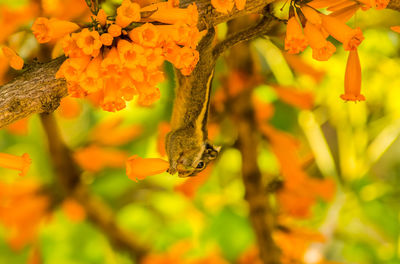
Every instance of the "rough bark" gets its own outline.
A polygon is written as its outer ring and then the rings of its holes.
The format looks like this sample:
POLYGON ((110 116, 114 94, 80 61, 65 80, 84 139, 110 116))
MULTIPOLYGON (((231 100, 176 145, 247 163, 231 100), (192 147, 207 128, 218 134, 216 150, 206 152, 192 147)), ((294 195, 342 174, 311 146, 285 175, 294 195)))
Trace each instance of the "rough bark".
POLYGON ((55 79, 55 74, 59 67, 65 59, 64 56, 46 63, 37 63, 30 65, 28 69, 12 81, 0 87, 0 128, 17 120, 28 116, 33 113, 52 112, 58 107, 61 99, 67 95, 66 83, 65 80, 59 79, 55 79))

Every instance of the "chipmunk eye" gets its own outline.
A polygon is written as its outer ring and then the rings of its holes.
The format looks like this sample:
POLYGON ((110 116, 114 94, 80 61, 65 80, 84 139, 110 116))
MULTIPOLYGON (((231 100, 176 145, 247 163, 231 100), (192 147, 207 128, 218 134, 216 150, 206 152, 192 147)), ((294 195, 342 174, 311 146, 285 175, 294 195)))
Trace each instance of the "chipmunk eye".
POLYGON ((203 169, 205 167, 205 163, 202 161, 201 161, 197 164, 196 169, 203 169))

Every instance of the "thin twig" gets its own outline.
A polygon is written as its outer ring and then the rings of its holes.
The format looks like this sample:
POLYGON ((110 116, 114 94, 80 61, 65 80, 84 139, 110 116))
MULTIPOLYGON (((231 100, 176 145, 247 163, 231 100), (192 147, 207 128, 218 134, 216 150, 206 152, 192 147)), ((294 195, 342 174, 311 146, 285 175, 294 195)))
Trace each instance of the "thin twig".
POLYGON ((71 152, 62 139, 57 124, 56 120, 52 114, 40 114, 41 121, 48 140, 49 149, 55 173, 59 182, 63 189, 65 197, 70 196, 74 198, 84 207, 89 219, 94 225, 98 227, 114 246, 129 253, 133 259, 138 261, 144 257, 148 251, 147 247, 142 245, 136 241, 134 235, 121 228, 114 220, 114 214, 111 208, 101 201, 99 197, 94 196, 80 180, 80 171, 77 166, 72 157, 71 152))

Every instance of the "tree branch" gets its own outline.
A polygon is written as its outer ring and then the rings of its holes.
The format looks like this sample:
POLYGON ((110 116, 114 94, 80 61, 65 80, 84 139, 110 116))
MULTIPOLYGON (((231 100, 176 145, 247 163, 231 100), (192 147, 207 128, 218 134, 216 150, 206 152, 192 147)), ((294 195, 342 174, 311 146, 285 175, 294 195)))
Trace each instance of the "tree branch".
POLYGON ((398 11, 400 11, 400 0, 391 0, 388 5, 387 7, 388 9, 392 9, 398 11))
MULTIPOLYGON (((271 207, 269 197, 271 195, 267 190, 267 185, 263 180, 258 164, 258 148, 260 136, 254 118, 251 96, 256 82, 249 80, 256 77, 256 66, 249 47, 249 43, 241 43, 233 48, 231 53, 226 58, 231 71, 239 72, 248 77, 241 93, 232 97, 228 91, 225 93, 228 97, 226 101, 227 111, 230 117, 234 122, 238 132, 238 138, 237 147, 241 153, 242 159, 242 178, 245 189, 245 198, 249 206, 249 217, 253 227, 257 240, 257 244, 261 261, 265 264, 280 264, 280 251, 273 241, 272 235, 275 225, 275 216, 271 207)), ((237 29, 248 24, 248 20, 242 18, 229 22, 229 32, 237 32, 237 29)), ((264 29, 270 22, 261 22, 253 28, 264 29)), ((258 36, 250 31, 249 36, 258 36)), ((244 32, 238 33, 238 35, 245 34, 244 32)), ((271 18, 265 18, 267 21, 271 18)))
POLYGON ((215 59, 217 58, 224 52, 233 46, 241 42, 248 41, 257 37, 264 35, 269 32, 272 26, 272 21, 275 19, 266 11, 259 23, 237 33, 232 34, 228 35, 225 39, 217 44, 216 45, 213 50, 213 55, 215 59))
POLYGON ((84 207, 90 221, 102 231, 104 235, 108 238, 112 245, 120 249, 127 251, 132 257, 138 261, 144 257, 148 249, 139 243, 134 239, 134 235, 119 227, 114 220, 114 214, 110 208, 97 197, 91 194, 85 185, 80 182, 80 172, 71 155, 71 152, 62 139, 55 119, 52 114, 41 114, 41 118, 42 124, 47 136, 48 140, 49 149, 54 168, 58 181, 63 188, 64 193, 64 197, 70 196, 74 198, 84 207))
POLYGON ((46 112, 49 113, 55 110, 59 105, 60 100, 67 95, 66 83, 65 80, 55 79, 55 73, 65 59, 64 56, 46 63, 36 63, 32 65, 23 73, 12 81, 0 87, 0 128, 22 118, 29 116, 29 114, 46 112))

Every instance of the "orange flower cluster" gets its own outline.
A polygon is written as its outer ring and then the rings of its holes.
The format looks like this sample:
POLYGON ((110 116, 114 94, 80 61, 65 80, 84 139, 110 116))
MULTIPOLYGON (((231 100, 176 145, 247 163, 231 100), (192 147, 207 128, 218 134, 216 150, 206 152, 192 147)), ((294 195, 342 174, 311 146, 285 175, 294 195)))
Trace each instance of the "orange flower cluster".
POLYGON ((361 101, 365 100, 364 96, 360 94, 361 88, 361 69, 356 47, 360 45, 364 38, 360 28, 353 29, 345 24, 355 13, 360 8, 366 10, 370 8, 383 9, 388 5, 389 0, 362 0, 358 1, 346 0, 342 1, 330 0, 314 0, 304 4, 297 5, 296 1, 291 1, 285 41, 285 49, 291 54, 295 54, 301 52, 309 45, 312 49, 312 57, 317 60, 322 61, 328 60, 336 50, 336 47, 330 42, 326 40, 329 35, 342 43, 345 50, 350 52, 349 59, 347 64, 345 82, 345 94, 341 95, 342 100, 361 101), (325 8, 332 13, 328 15, 323 14, 318 11, 319 8, 325 8))
POLYGON ((138 94, 138 104, 143 105, 150 105, 160 97, 160 92, 156 85, 163 80, 163 74, 160 69, 164 61, 168 60, 185 75, 189 75, 197 63, 200 55, 196 49, 200 34, 197 28, 198 12, 195 4, 189 5, 186 9, 174 8, 175 1, 161 2, 141 7, 138 3, 133 3, 129 0, 124 0, 118 9, 115 18, 107 16, 104 10, 100 10, 88 28, 80 29, 75 23, 53 19, 38 18, 31 29, 40 43, 64 36, 63 45, 64 54, 69 58, 62 64, 55 77, 66 79, 70 95, 74 97, 92 96, 105 111, 117 111, 126 107, 126 101, 132 100, 138 94), (156 25, 150 22, 158 22, 156 25))
POLYGON ((35 241, 41 223, 48 215, 48 211, 50 204, 48 197, 38 193, 39 189, 39 185, 37 183, 28 181, 22 181, 11 185, 0 182, 0 221, 7 229, 8 243, 13 249, 18 250, 23 248, 27 244, 35 241))

